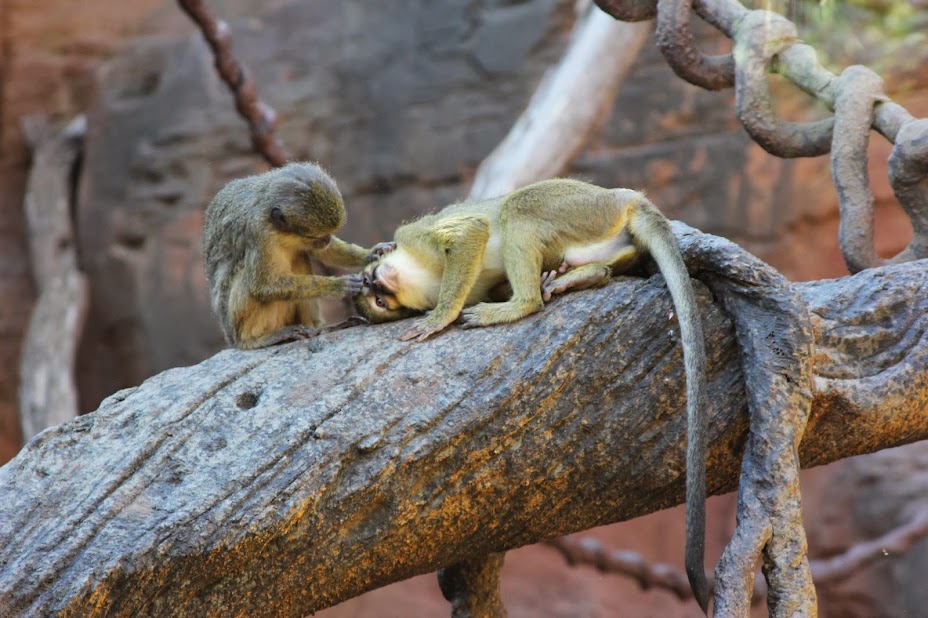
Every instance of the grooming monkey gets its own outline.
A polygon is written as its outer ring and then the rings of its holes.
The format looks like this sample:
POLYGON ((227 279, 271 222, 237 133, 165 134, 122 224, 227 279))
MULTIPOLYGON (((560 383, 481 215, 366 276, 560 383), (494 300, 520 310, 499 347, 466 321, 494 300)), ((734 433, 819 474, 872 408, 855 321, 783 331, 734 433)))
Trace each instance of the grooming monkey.
POLYGON ((679 319, 686 376, 688 421, 686 499, 686 571, 696 597, 705 612, 708 606, 708 589, 704 571, 706 416, 706 372, 705 345, 691 281, 666 217, 641 193, 625 189, 606 189, 574 180, 560 179, 539 182, 499 198, 452 204, 441 211, 400 227, 395 234, 395 245, 363 270, 364 291, 354 300, 359 313, 372 322, 387 322, 429 311, 401 334, 400 339, 423 341, 458 319, 467 328, 512 322, 542 310, 545 301, 568 290, 604 285, 612 275, 627 271, 643 255, 651 255, 666 280, 679 319), (507 283, 512 293, 505 302, 490 302, 507 283))
POLYGON ((360 267, 380 254, 379 246, 369 252, 361 247, 347 243, 333 236, 346 220, 344 204, 334 180, 318 166, 310 163, 291 163, 286 166, 257 175, 231 181, 213 198, 206 211, 203 235, 203 245, 206 273, 211 292, 211 304, 229 344, 244 349, 253 349, 317 335, 322 324, 317 298, 337 299, 357 293, 361 288, 361 276, 356 274, 338 277, 315 275, 309 259, 313 258, 327 265, 346 267, 360 267))

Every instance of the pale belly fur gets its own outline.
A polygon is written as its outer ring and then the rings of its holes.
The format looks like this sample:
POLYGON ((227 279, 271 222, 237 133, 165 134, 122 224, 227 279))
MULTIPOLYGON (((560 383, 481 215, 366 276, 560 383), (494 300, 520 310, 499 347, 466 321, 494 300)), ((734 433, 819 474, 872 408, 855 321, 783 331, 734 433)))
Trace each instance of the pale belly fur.
POLYGON ((617 254, 632 244, 624 233, 598 242, 567 247, 564 260, 570 268, 593 263, 606 262, 610 260, 617 254))

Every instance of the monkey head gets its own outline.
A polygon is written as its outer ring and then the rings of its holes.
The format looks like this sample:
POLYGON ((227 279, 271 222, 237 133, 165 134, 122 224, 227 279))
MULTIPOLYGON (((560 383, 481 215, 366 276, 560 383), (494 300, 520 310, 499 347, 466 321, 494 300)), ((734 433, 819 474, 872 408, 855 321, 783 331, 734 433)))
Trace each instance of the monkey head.
POLYGON ((291 163, 271 173, 268 186, 262 200, 267 209, 266 215, 270 223, 277 232, 299 236, 311 240, 314 249, 323 249, 328 245, 332 235, 343 225, 347 217, 343 200, 334 180, 317 165, 310 163, 291 163))
POLYGON ((371 323, 382 323, 400 320, 422 313, 404 306, 398 300, 394 291, 397 281, 395 267, 380 258, 368 264, 362 272, 362 290, 354 299, 354 304, 357 312, 371 323))

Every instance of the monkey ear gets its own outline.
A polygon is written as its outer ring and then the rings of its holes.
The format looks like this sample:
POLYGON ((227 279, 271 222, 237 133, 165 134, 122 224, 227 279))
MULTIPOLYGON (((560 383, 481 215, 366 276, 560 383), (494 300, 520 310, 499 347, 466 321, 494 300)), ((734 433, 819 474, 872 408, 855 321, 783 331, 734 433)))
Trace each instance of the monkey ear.
POLYGON ((270 221, 278 231, 284 232, 288 230, 288 222, 283 212, 279 207, 275 206, 270 210, 270 221))

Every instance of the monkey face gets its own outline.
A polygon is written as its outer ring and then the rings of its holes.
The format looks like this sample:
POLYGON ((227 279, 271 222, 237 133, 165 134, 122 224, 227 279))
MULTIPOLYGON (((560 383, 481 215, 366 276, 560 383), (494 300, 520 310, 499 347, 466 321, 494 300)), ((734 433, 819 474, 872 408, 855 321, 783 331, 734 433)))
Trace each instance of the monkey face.
POLYGON ((418 312, 402 305, 393 292, 396 284, 397 275, 396 270, 393 266, 381 260, 377 260, 366 267, 361 273, 363 287, 361 293, 355 297, 354 302, 356 310, 371 323, 380 323, 394 321, 417 315, 418 312))
POLYGON ((417 315, 419 312, 403 306, 399 303, 394 295, 387 293, 372 290, 366 286, 354 299, 354 304, 357 312, 371 323, 382 323, 400 320, 417 315))

